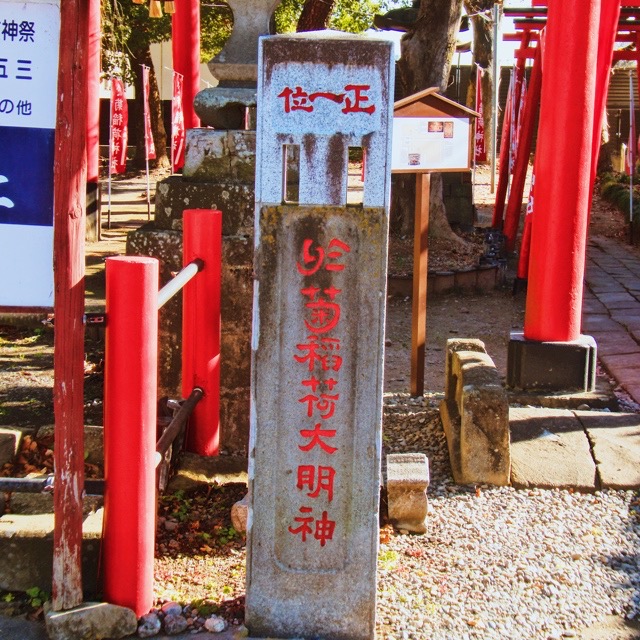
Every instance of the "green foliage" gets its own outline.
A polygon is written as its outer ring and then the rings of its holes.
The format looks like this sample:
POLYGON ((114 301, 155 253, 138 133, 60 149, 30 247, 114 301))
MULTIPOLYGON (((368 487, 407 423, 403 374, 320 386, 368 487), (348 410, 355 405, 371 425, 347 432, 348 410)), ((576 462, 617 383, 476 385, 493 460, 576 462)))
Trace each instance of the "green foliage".
POLYGON ((377 0, 362 0, 355 2, 352 0, 337 0, 329 21, 329 28, 342 31, 354 33, 361 33, 372 27, 374 14, 375 15, 384 11, 381 6, 381 2, 377 0))
MULTIPOLYGON (((395 7, 406 5, 411 6, 411 0, 336 0, 333 10, 329 19, 328 28, 336 30, 354 33, 364 32, 372 26, 374 14, 383 13, 395 7)), ((276 33, 286 33, 295 32, 298 20, 304 5, 304 0, 283 0, 275 12, 276 33)))
MULTIPOLYGON (((629 178, 626 174, 614 173, 608 173, 600 176, 600 191, 602 198, 611 203, 624 213, 628 222, 630 209, 630 197, 629 178)), ((636 172, 634 176, 633 201, 633 220, 631 226, 631 237, 634 244, 640 244, 640 175, 636 172)))
MULTIPOLYGON (((171 15, 164 15, 160 18, 150 18, 148 4, 137 5, 130 0, 106 0, 101 4, 102 12, 102 26, 103 70, 106 76, 116 71, 122 73, 128 81, 133 81, 129 67, 128 57, 137 52, 144 51, 151 44, 171 40, 171 15)), ((207 61, 219 52, 231 33, 233 21, 232 12, 229 6, 225 4, 201 6, 201 61, 207 61)))
POLYGON ((275 22, 276 33, 291 33, 296 31, 296 26, 304 4, 304 0, 283 0, 275 12, 274 18, 275 22))
POLYGON ((38 586, 27 589, 25 592, 29 598, 29 602, 30 606, 37 609, 43 605, 47 601, 49 597, 48 593, 42 590, 38 586))
POLYGON ((200 58, 202 62, 207 62, 220 52, 231 33, 233 25, 233 13, 228 5, 209 6, 201 5, 201 43, 200 58))
POLYGON ((188 519, 193 501, 191 498, 187 498, 184 491, 178 489, 174 494, 161 496, 161 502, 165 504, 169 507, 168 515, 180 522, 184 522, 188 519))
POLYGON ((378 565, 381 570, 390 571, 394 570, 397 566, 399 561, 399 557, 398 553, 394 550, 390 549, 386 549, 379 552, 378 559, 378 565))

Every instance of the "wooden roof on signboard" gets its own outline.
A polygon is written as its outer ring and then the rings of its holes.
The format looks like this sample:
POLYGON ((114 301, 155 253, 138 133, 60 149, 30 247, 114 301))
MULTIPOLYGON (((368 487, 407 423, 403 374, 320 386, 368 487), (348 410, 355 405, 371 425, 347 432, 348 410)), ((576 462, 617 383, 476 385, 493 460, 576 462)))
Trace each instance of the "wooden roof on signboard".
POLYGON ((439 94, 437 87, 432 87, 397 101, 394 104, 394 117, 464 117, 468 118, 481 116, 480 114, 439 94))

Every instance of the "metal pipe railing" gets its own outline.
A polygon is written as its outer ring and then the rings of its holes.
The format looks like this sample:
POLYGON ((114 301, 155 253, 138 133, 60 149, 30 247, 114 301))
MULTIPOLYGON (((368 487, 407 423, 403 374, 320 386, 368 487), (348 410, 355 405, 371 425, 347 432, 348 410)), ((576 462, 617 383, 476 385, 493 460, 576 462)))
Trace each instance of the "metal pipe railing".
POLYGON ((187 398, 162 434, 156 445, 155 464, 156 468, 160 464, 167 451, 181 431, 197 404, 204 397, 204 390, 199 387, 195 387, 187 398))
POLYGON ((158 309, 160 309, 194 277, 204 268, 204 263, 201 259, 196 259, 187 265, 170 280, 158 293, 158 309))
MULTIPOLYGON (((37 478, 0 478, 0 492, 31 493, 53 493, 54 489, 54 473, 46 476, 37 478)), ((104 479, 85 479, 84 484, 85 495, 96 496, 104 495, 104 479)))

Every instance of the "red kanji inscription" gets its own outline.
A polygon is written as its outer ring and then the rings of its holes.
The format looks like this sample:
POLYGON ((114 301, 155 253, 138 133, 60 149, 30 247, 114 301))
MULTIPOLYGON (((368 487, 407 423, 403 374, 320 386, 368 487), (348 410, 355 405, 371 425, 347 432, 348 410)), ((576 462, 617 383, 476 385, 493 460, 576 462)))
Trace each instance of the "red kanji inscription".
POLYGON ((298 362, 302 363, 307 362, 309 371, 313 371, 317 362, 319 363, 322 370, 325 371, 331 370, 338 372, 342 365, 342 357, 334 353, 340 349, 340 340, 336 338, 325 337, 321 337, 317 335, 312 335, 308 337, 308 343, 297 344, 297 349, 306 355, 294 355, 294 359, 298 362))
POLYGON ((332 395, 328 394, 320 394, 320 397, 310 394, 298 400, 301 403, 307 403, 307 413, 308 417, 313 417, 314 410, 318 411, 322 419, 329 419, 334 415, 336 402, 339 398, 339 394, 332 395))
POLYGON ((322 429, 320 423, 315 425, 313 429, 300 429, 300 435, 304 438, 309 438, 310 442, 305 445, 298 445, 299 449, 306 452, 311 450, 317 446, 327 453, 332 454, 339 449, 328 444, 321 438, 334 438, 336 434, 336 430, 322 429))
POLYGON ((334 478, 336 473, 334 468, 326 466, 299 465, 297 475, 297 488, 301 490, 308 488, 309 492, 307 496, 313 498, 317 498, 323 490, 326 492, 328 501, 331 502, 333 497, 334 478))

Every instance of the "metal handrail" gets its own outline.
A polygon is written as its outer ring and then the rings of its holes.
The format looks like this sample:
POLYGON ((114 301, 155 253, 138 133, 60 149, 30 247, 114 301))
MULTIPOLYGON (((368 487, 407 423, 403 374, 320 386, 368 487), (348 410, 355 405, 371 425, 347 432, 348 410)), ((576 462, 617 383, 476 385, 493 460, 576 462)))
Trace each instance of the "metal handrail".
POLYGON ((200 259, 196 259, 187 265, 179 272, 163 287, 158 291, 158 307, 159 309, 184 287, 184 285, 192 279, 200 271, 204 268, 204 262, 200 259))

